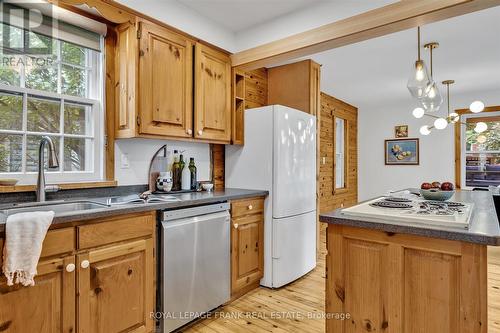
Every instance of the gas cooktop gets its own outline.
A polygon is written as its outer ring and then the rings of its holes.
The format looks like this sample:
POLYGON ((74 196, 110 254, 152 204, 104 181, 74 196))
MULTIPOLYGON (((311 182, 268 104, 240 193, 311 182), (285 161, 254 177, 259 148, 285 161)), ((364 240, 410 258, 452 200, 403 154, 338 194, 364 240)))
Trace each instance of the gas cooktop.
POLYGON ((421 223, 425 225, 436 225, 449 227, 468 228, 472 212, 473 204, 462 202, 422 200, 423 199, 412 199, 401 197, 380 197, 373 200, 348 208, 342 210, 343 214, 351 216, 366 217, 381 219, 388 222, 393 221, 403 223, 408 222, 417 223, 421 223))

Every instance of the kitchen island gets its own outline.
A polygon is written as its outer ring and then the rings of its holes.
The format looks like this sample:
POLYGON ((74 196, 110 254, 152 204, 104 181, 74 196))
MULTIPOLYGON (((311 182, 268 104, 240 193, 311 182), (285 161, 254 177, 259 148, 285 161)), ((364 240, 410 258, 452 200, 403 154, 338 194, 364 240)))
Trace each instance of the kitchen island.
POLYGON ((450 201, 474 203, 469 229, 424 225, 414 222, 409 222, 403 218, 398 221, 367 217, 346 216, 339 210, 320 215, 320 221, 329 223, 327 231, 327 275, 326 292, 327 332, 441 332, 487 332, 487 245, 500 246, 500 229, 491 194, 487 192, 458 191, 450 201))

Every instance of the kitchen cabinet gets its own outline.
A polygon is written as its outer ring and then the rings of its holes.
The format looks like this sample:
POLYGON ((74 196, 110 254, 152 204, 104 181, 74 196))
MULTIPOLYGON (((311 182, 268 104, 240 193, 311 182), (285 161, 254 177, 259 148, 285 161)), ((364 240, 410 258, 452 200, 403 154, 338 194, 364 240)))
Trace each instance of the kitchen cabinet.
POLYGON ((327 261, 326 310, 328 314, 350 314, 349 320, 340 320, 330 316, 327 320, 327 333, 374 331, 401 332, 487 332, 486 307, 486 246, 465 242, 430 238, 334 225, 328 225, 327 234, 327 244, 328 248, 327 261))
POLYGON ((116 63, 115 119, 116 137, 121 138, 139 137, 180 139, 219 143, 229 143, 231 139, 231 68, 229 55, 196 41, 182 34, 143 19, 139 19, 134 23, 127 22, 116 27, 117 40, 115 53, 116 63))
POLYGON ((78 281, 78 325, 80 333, 117 332, 149 332, 153 330, 153 321, 149 314, 154 310, 153 299, 154 295, 153 274, 154 263, 152 238, 149 238, 92 250, 87 253, 79 254, 77 258, 79 276, 78 281))
POLYGON ((268 102, 270 105, 279 104, 300 110, 313 115, 319 115, 320 111, 320 65, 311 60, 306 60, 298 62, 271 68, 268 71, 268 102))
POLYGON ((75 257, 71 255, 66 257, 40 261, 37 267, 38 274, 35 278, 35 286, 29 287, 23 287, 19 285, 7 286, 5 277, 0 278, 0 332, 35 332, 42 333, 65 332, 74 332, 75 328, 75 257))
MULTIPOLYGON (((0 332, 77 332, 81 333, 150 332, 154 331, 154 323, 149 314, 155 310, 155 280, 154 237, 156 216, 155 211, 94 220, 83 223, 75 222, 76 226, 48 231, 45 238, 35 280, 35 286, 25 287, 17 285, 8 287, 5 278, 0 278, 0 332)), ((0 250, 3 246, 3 239, 0 237, 0 250)))
POLYGON ((232 299, 236 298, 253 289, 259 286, 259 282, 263 275, 263 263, 264 255, 263 251, 264 225, 264 198, 253 198, 249 199, 237 200, 231 202, 231 220, 232 224, 231 233, 231 289, 232 299))
POLYGON ((192 41, 181 35, 172 32, 155 24, 140 21, 139 26, 140 39, 139 68, 139 106, 140 110, 139 119, 139 130, 140 134, 162 135, 188 138, 192 136, 192 69, 193 65, 192 52, 193 45, 192 41))
POLYGON ((194 110, 195 132, 195 138, 229 143, 231 138, 231 68, 229 55, 208 47, 200 43, 196 43, 195 54, 195 105, 194 110))

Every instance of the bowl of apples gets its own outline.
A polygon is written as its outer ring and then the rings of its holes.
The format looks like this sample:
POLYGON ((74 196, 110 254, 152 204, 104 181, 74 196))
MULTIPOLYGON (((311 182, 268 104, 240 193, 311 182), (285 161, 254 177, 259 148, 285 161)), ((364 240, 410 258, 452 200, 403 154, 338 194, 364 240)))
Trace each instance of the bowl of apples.
POLYGON ((422 183, 420 191, 421 196, 425 199, 428 200, 444 201, 449 200, 453 196, 455 192, 454 185, 450 182, 445 182, 441 183, 436 181, 431 183, 422 183))

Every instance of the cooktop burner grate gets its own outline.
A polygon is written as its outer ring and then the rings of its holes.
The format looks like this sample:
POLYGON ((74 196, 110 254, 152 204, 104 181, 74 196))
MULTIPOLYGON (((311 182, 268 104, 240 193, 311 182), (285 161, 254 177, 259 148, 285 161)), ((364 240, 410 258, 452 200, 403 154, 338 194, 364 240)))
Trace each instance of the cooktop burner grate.
POLYGON ((383 199, 386 201, 393 202, 408 203, 412 201, 412 200, 406 198, 392 197, 387 197, 383 199))
POLYGON ((401 209, 405 209, 412 208, 412 205, 407 203, 399 202, 395 202, 383 200, 382 201, 378 201, 371 204, 371 206, 385 208, 401 209))
POLYGON ((445 205, 449 207, 464 207, 466 206, 462 203, 458 202, 439 201, 427 200, 422 202, 436 206, 443 206, 445 205))

